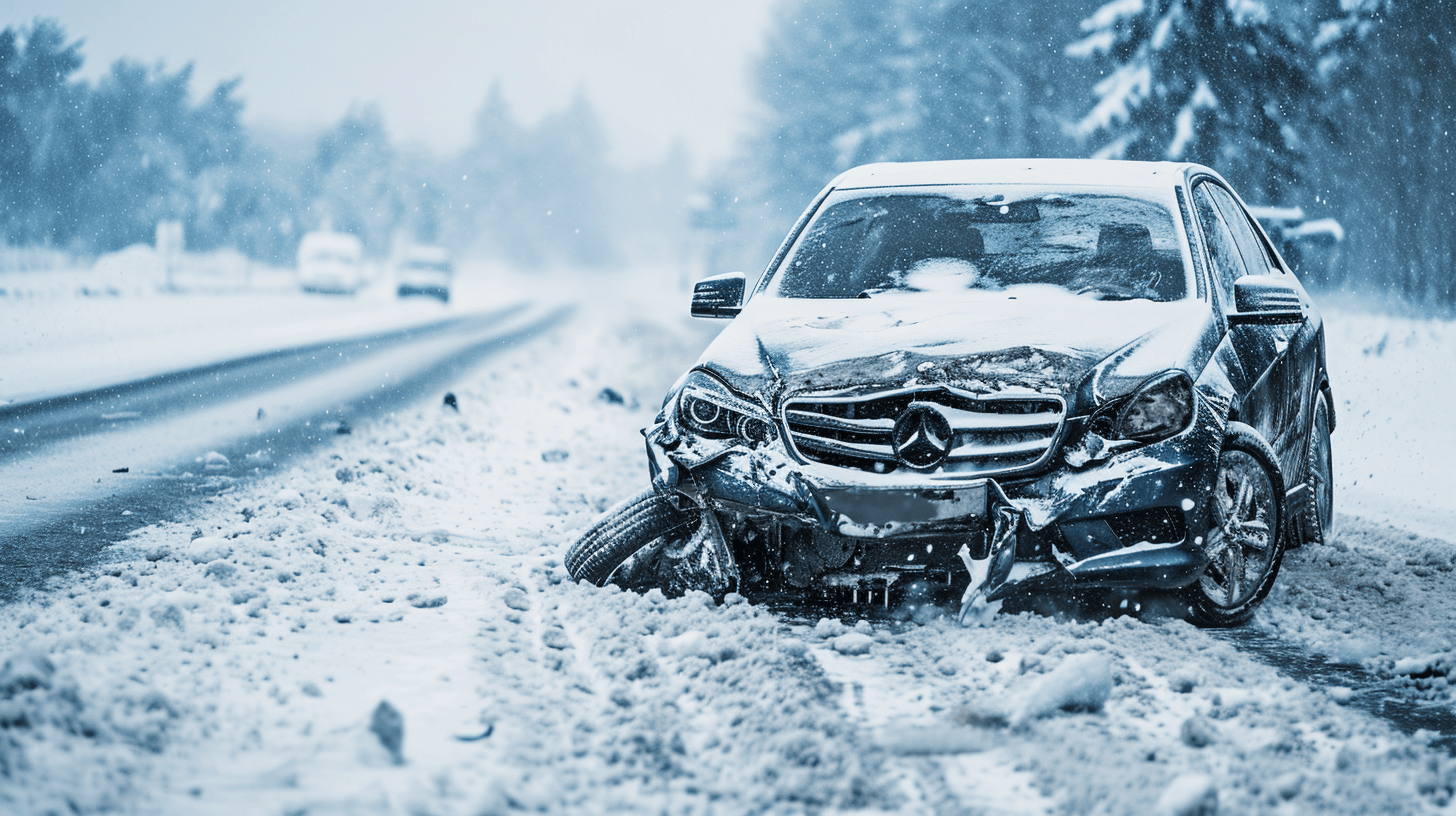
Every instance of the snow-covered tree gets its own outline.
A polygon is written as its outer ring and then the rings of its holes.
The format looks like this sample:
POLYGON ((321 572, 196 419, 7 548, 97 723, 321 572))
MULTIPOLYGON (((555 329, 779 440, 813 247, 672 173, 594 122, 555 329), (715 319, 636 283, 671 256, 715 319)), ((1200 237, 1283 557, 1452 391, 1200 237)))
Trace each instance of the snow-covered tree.
POLYGON ((1095 155, 1150 160, 1191 160, 1211 165, 1232 179, 1250 197, 1277 200, 1297 184, 1309 141, 1322 126, 1317 104, 1319 93, 1310 21, 1303 5, 1283 4, 1267 0, 1111 0, 1082 21, 1083 37, 1068 48, 1070 56, 1093 59, 1104 73, 1095 88, 1096 102, 1075 127, 1079 138, 1102 141, 1095 155))
POLYGON ((1340 138, 1331 143, 1310 175, 1322 202, 1346 226, 1350 237, 1323 283, 1377 290, 1449 309, 1456 305, 1456 200, 1448 180, 1456 174, 1456 0, 1433 0, 1424 4, 1395 0, 1342 0, 1342 13, 1322 24, 1319 37, 1321 77, 1331 90, 1325 103, 1329 116, 1339 123, 1340 138))
POLYGON ((1065 134, 1079 91, 1088 85, 1085 66, 1063 59, 1060 44, 1073 36, 1082 3, 1066 0, 1031 3, 991 2, 987 0, 897 0, 871 3, 836 0, 790 0, 778 8, 755 72, 762 112, 742 162, 725 184, 736 189, 745 203, 737 223, 757 236, 743 252, 742 266, 762 263, 766 244, 775 242, 812 195, 841 170, 866 162, 1026 156, 1066 155, 1076 146, 1065 134))

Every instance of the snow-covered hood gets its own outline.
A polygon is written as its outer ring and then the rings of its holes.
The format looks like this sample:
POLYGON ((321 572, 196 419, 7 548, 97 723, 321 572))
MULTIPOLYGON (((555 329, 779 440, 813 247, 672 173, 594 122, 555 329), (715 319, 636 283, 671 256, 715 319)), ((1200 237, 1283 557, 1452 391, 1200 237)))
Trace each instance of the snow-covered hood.
POLYGON ((1155 373, 1180 367, 1196 377, 1217 344, 1217 328, 1208 305, 1196 299, 1160 304, 1146 300, 1098 301, 1049 286, 1020 286, 1000 292, 887 293, 864 299, 813 299, 755 298, 704 352, 697 365, 717 373, 740 392, 758 397, 774 411, 784 395, 803 393, 860 393, 895 387, 944 384, 980 393, 1026 389, 1065 396, 1071 404, 1084 380, 1101 399, 1118 395, 1155 373))

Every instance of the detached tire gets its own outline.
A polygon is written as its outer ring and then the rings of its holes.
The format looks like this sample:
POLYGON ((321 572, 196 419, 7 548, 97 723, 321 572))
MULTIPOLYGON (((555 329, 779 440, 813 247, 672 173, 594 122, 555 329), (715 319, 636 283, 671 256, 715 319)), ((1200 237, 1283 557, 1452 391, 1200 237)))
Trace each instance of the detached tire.
POLYGON ((680 511, 650 486, 644 491, 612 507, 568 549, 565 558, 565 566, 572 577, 601 587, 627 559, 659 538, 688 534, 698 521, 698 513, 680 511))
POLYGON ((1232 421, 1226 435, 1210 500, 1214 526, 1205 534, 1205 547, 1211 560, 1202 576, 1185 590, 1191 622, 1204 627, 1232 627, 1249 621, 1272 587, 1283 559, 1285 544, 1283 509, 1284 485, 1273 451, 1252 427, 1232 421))
POLYGON ((1304 543, 1314 545, 1329 541, 1333 531, 1333 487, 1330 410, 1325 393, 1321 392, 1316 395, 1313 420, 1306 448, 1306 481, 1310 494, 1305 507, 1302 529, 1304 543))

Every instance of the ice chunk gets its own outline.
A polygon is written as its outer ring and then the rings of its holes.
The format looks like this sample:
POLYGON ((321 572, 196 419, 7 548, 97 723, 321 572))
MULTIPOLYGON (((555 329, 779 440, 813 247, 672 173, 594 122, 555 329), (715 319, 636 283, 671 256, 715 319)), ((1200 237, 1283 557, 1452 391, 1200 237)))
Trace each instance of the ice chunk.
POLYGON ((1214 816, 1217 811, 1218 800, 1217 791, 1213 778, 1207 774, 1195 773, 1185 773, 1173 779, 1160 797, 1153 812, 1161 816, 1214 816))
POLYGON ((867 654, 875 642, 872 637, 861 632, 853 631, 833 638, 830 644, 835 651, 847 655, 860 655, 867 654))
POLYGON ((180 558, 185 558, 197 564, 203 564, 229 557, 232 552, 231 542, 224 538, 203 536, 192 540, 179 555, 180 558))
POLYGON ((1086 653, 1067 657, 1055 670, 1037 679, 1029 690, 1012 709, 1010 724, 1015 727, 1061 710, 1100 711, 1111 694, 1112 676, 1110 659, 1102 653, 1086 653))
POLYGON ((691 630, 664 640, 661 644, 660 651, 665 654, 687 657, 700 657, 716 663, 736 657, 738 650, 731 644, 720 638, 710 638, 703 631, 691 630))
POLYGON ((425 609, 443 607, 447 602, 447 595, 438 593, 411 593, 406 598, 410 605, 416 608, 425 609))
POLYGON ((816 624, 814 628, 814 635, 821 638, 831 638, 843 634, 846 630, 844 624, 838 619, 821 618, 816 624))

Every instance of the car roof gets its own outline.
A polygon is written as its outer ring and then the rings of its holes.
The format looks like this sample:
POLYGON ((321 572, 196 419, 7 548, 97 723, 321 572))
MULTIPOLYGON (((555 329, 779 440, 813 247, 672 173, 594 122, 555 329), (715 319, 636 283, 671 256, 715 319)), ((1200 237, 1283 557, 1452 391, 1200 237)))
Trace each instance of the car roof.
POLYGON ((1059 184, 1101 186, 1161 187, 1182 183, 1193 171, 1218 175, 1199 165, 1183 162, 1151 162, 1091 159, 990 159, 911 162, 892 162, 868 164, 849 169, 835 179, 830 185, 840 189, 957 184, 1028 183, 1054 186, 1059 184))

